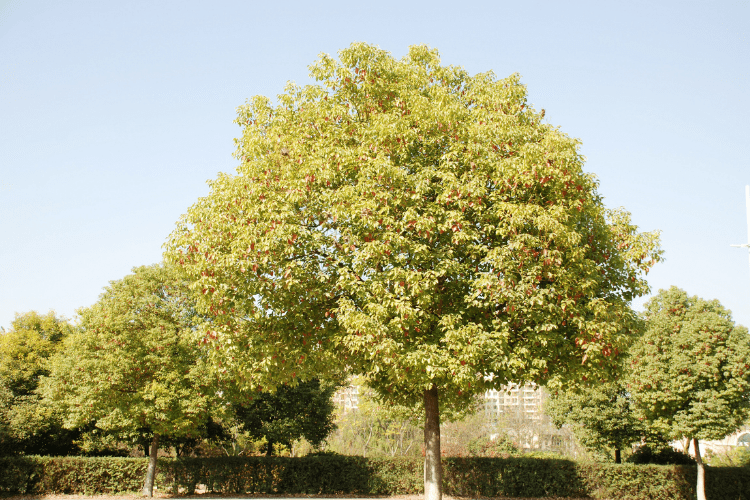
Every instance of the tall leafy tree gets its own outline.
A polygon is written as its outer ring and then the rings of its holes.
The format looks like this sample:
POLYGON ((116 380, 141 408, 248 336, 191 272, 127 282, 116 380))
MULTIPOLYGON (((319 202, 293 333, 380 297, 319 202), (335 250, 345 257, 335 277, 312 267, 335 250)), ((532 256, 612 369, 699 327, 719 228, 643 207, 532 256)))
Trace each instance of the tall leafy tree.
POLYGON ((545 411, 558 427, 568 425, 582 446, 593 451, 614 450, 615 462, 621 464, 621 450, 640 440, 643 434, 643 425, 636 417, 633 411, 630 395, 621 383, 614 382, 605 384, 599 384, 576 392, 568 391, 561 391, 556 394, 552 394, 545 404, 545 411))
POLYGON ((234 405, 235 414, 237 419, 254 439, 266 439, 266 455, 271 456, 274 452, 274 444, 281 444, 291 448, 292 442, 303 437, 314 446, 319 446, 328 436, 334 428, 334 405, 331 398, 337 386, 330 384, 321 384, 319 380, 314 379, 291 386, 281 386, 273 393, 267 392, 254 395, 250 401, 234 405))
POLYGON ((66 319, 59 317, 53 312, 42 314, 33 311, 16 315, 9 331, 0 332, 0 408, 0 453, 5 454, 17 453, 47 455, 70 455, 79 451, 75 441, 80 435, 80 429, 68 430, 62 428, 62 416, 43 401, 37 392, 40 378, 48 374, 48 360, 61 348, 62 340, 72 332, 73 327, 66 319))
POLYGON ((374 389, 398 402, 425 405, 425 492, 429 500, 441 498, 439 408, 464 404, 476 393, 514 381, 560 386, 568 381, 607 376, 630 341, 634 316, 627 304, 648 289, 644 274, 660 256, 656 234, 639 233, 626 212, 605 209, 594 176, 584 172, 578 142, 542 120, 544 113, 532 109, 518 74, 499 80, 491 72, 472 76, 459 67, 441 65, 437 51, 415 45, 401 61, 373 46, 357 42, 339 53, 338 60, 323 54, 310 70, 317 84, 303 87, 289 84, 274 106, 267 97, 256 96, 239 109, 237 121, 243 128, 236 155, 241 162, 236 175, 221 175, 211 183, 211 193, 190 208, 168 241, 167 258, 181 266, 193 282, 201 311, 215 315, 214 326, 205 330, 215 364, 250 390, 294 378, 311 379, 332 368, 367 375, 374 389))
POLYGON ((210 406, 216 395, 201 363, 201 354, 193 333, 196 320, 193 304, 184 283, 169 266, 154 265, 134 268, 133 273, 120 280, 110 282, 96 304, 78 311, 81 318, 80 329, 67 337, 62 350, 53 360, 50 376, 45 382, 44 390, 47 398, 64 408, 66 428, 74 428, 93 421, 97 428, 127 436, 150 435, 149 465, 143 493, 152 496, 159 440, 161 436, 190 437, 197 434, 208 421, 210 406))
POLYGON ((716 300, 709 301, 693 296, 675 286, 661 291, 646 303, 647 328, 643 337, 633 346, 631 372, 629 386, 640 418, 661 435, 674 440, 685 438, 693 441, 698 469, 698 499, 704 500, 704 470, 698 440, 720 439, 742 426, 750 414, 750 339, 747 328, 735 325, 730 312, 716 300))

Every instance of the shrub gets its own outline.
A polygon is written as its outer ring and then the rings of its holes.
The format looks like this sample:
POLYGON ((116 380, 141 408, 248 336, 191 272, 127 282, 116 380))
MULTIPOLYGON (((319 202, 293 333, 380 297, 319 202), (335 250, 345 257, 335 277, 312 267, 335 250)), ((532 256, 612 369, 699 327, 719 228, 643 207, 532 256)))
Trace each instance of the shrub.
POLYGON ((0 458, 0 493, 79 493, 88 494, 115 493, 129 491, 137 491, 141 488, 147 465, 146 459, 103 457, 46 457, 25 456, 0 458))
POLYGON ((678 451, 670 447, 665 447, 657 449, 645 445, 640 447, 625 461, 634 464, 646 464, 669 465, 695 465, 695 460, 684 452, 678 451))
POLYGON ((18 493, 23 494, 35 492, 35 486, 43 475, 43 466, 40 460, 33 457, 0 457, 0 493, 18 493))
POLYGON ((692 500, 695 496, 695 467, 679 466, 616 464, 592 463, 588 464, 580 464, 579 469, 586 485, 586 489, 589 495, 595 498, 616 498, 620 500, 672 500, 677 499, 692 500))
POLYGON ((444 481, 445 493, 452 495, 471 496, 554 497, 586 496, 585 486, 578 473, 576 463, 570 460, 538 459, 522 457, 510 458, 452 458, 444 459, 444 481))
POLYGON ((519 450, 506 435, 500 434, 493 440, 486 437, 482 437, 472 440, 467 444, 467 448, 471 456, 488 457, 506 457, 520 454, 519 450))
POLYGON ((166 484, 170 487, 173 493, 192 493, 197 484, 205 484, 209 491, 226 493, 293 494, 333 494, 337 493, 386 494, 393 492, 418 493, 422 487, 421 462, 411 459, 369 459, 358 457, 325 454, 294 458, 286 457, 235 457, 193 458, 160 460, 159 468, 166 484))

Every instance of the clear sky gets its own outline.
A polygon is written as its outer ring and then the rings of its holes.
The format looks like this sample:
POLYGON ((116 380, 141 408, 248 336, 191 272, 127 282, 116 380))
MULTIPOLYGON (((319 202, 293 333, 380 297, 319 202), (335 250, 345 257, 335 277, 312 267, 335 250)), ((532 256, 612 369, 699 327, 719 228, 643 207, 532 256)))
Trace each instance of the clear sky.
POLYGON ((748 1, 469 1, 216 1, 0 1, 0 326, 8 328, 16 312, 53 310, 72 319, 78 307, 92 305, 108 282, 126 276, 132 267, 160 261, 163 243, 181 214, 208 190, 205 181, 235 169, 233 140, 241 131, 233 122, 236 107, 255 94, 276 96, 288 80, 309 83, 307 67, 322 52, 333 54, 357 40, 375 44, 401 58, 409 45, 425 43, 439 50, 444 63, 464 66, 471 73, 492 70, 500 77, 519 72, 535 109, 546 109, 546 120, 582 141, 588 171, 597 174, 606 205, 626 207, 642 230, 660 230, 667 259, 648 275, 654 291, 674 284, 702 297, 719 299, 740 323, 750 326, 750 269, 747 251, 728 246, 748 241, 743 187, 750 182, 750 38, 748 1))

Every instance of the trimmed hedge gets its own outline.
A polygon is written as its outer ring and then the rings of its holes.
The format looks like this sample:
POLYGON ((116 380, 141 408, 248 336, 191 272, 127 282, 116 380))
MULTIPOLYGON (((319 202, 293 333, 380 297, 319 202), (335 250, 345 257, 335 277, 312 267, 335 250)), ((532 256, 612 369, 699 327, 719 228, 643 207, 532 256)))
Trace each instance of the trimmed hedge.
POLYGON ((147 468, 147 459, 112 457, 49 457, 25 456, 23 457, 0 457, 0 493, 60 493, 107 494, 130 491, 140 491, 147 468))
POLYGON ((519 457, 495 458, 466 457, 468 458, 448 458, 443 460, 444 468, 444 484, 445 492, 451 495, 468 496, 549 497, 588 497, 585 483, 579 473, 577 463, 569 460, 555 459, 541 459, 519 457))
MULTIPOLYGON (((422 458, 395 459, 340 456, 312 456, 299 458, 273 457, 159 459, 157 485, 161 491, 183 494, 193 493, 199 483, 216 493, 303 494, 329 494, 386 495, 419 494, 422 490, 422 458)), ((696 466, 676 466, 580 463, 567 460, 516 457, 502 458, 443 458, 445 493, 456 496, 561 497, 589 497, 599 499, 647 500, 692 500, 695 496, 696 466)), ((147 466, 147 459, 67 457, 0 457, 0 494, 29 493, 114 493, 140 490, 147 466)), ((707 496, 713 500, 750 500, 750 468, 727 468, 707 468, 707 496)))
POLYGON ((412 459, 384 459, 344 456, 311 456, 300 458, 276 457, 232 457, 175 459, 160 461, 158 470, 165 485, 174 493, 193 493, 197 484, 204 484, 209 491, 225 493, 250 493, 323 494, 350 493, 378 495, 420 493, 422 486, 422 462, 412 459))

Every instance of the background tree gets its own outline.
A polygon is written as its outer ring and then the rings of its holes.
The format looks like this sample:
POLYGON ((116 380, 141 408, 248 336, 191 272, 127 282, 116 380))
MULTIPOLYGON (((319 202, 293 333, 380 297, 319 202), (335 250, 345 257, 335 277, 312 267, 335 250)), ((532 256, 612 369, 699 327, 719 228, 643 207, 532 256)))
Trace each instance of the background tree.
POLYGON ((358 387, 356 408, 339 408, 336 417, 337 428, 328 442, 328 448, 340 454, 366 456, 406 456, 419 455, 422 450, 421 444, 422 440, 418 414, 415 409, 396 405, 380 396, 367 385, 364 378, 358 377, 351 381, 352 386, 358 387))
POLYGON ((75 441, 80 437, 81 429, 66 430, 62 426, 62 416, 44 402, 37 392, 40 378, 48 374, 48 359, 60 349, 62 340, 72 332, 73 327, 66 319, 56 316, 53 311, 45 315, 33 311, 16 315, 10 330, 0 332, 0 412, 0 454, 71 455, 80 451, 75 441))
POLYGON ((711 467, 750 467, 750 447, 744 446, 736 446, 723 453, 719 453, 712 457, 710 463, 711 467))
POLYGON ((615 463, 621 463, 621 450, 640 440, 643 434, 643 425, 634 415, 629 394, 624 386, 616 381, 608 384, 601 384, 587 388, 578 392, 559 392, 550 396, 545 403, 545 411, 558 427, 565 425, 570 427, 581 445, 591 451, 614 450, 615 463))
POLYGON ((620 355, 630 342, 634 317, 628 302, 649 290, 643 274, 660 258, 656 234, 638 233, 626 212, 605 210, 594 176, 584 172, 578 142, 543 121, 543 113, 532 109, 518 75, 498 80, 491 72, 472 76, 460 67, 442 66, 435 50, 415 45, 402 60, 367 44, 354 44, 339 53, 339 61, 323 54, 310 70, 318 84, 302 87, 289 84, 275 106, 265 97, 255 97, 239 109, 237 121, 243 128, 236 155, 241 161, 237 176, 223 175, 211 182, 211 193, 190 208, 170 238, 166 257, 182 267, 199 296, 200 311, 217 316, 213 327, 205 331, 214 363, 251 390, 297 377, 307 381, 330 369, 367 375, 375 390, 409 406, 421 402, 425 411, 425 493, 430 500, 441 498, 439 409, 464 404, 486 389, 524 380, 559 387, 569 381, 604 377, 618 365, 620 355))
POLYGON ((482 449, 481 445, 470 447, 483 439, 499 433, 495 425, 486 417, 483 406, 483 398, 477 395, 467 408, 463 415, 456 415, 451 418, 445 418, 445 413, 441 413, 441 440, 441 456, 466 456, 471 454, 471 448, 476 451, 482 449))
MULTIPOLYGON (((225 428, 223 423, 215 420, 209 415, 207 421, 198 427, 192 432, 186 435, 165 435, 160 438, 160 447, 166 448, 171 447, 173 448, 177 457, 196 455, 202 454, 201 446, 206 443, 210 446, 221 446, 229 444, 228 442, 232 440, 232 436, 230 430, 225 428)), ((149 444, 147 441, 144 450, 148 453, 149 444)))
POLYGON ((81 318, 80 329, 72 333, 64 340, 62 349, 53 359, 50 376, 45 382, 45 396, 65 410, 65 427, 74 428, 92 422, 100 429, 126 436, 149 436, 150 442, 148 473, 144 485, 144 494, 151 496, 160 436, 191 437, 208 421, 211 404, 215 397, 198 346, 192 331, 196 320, 193 306, 185 285, 168 266, 155 265, 134 268, 133 273, 120 280, 110 282, 96 304, 78 311, 81 318))
POLYGON ((704 469, 697 440, 719 439, 741 427, 748 417, 750 410, 750 338, 745 327, 735 325, 729 312, 717 300, 709 301, 693 296, 676 287, 661 291, 646 303, 645 317, 647 322, 646 332, 633 348, 629 385, 638 415, 653 429, 667 438, 675 440, 685 438, 693 441, 698 469, 698 499, 704 500, 704 469))
POLYGON ((246 403, 232 405, 237 419, 253 439, 266 439, 266 456, 274 455, 274 444, 281 444, 291 448, 293 442, 303 437, 315 447, 319 446, 328 436, 334 428, 334 405, 331 398, 337 386, 333 384, 322 384, 317 378, 291 386, 279 386, 274 393, 262 393, 252 396, 252 400, 246 403))

